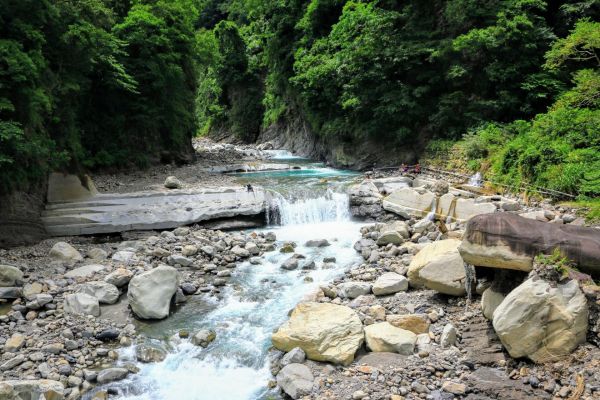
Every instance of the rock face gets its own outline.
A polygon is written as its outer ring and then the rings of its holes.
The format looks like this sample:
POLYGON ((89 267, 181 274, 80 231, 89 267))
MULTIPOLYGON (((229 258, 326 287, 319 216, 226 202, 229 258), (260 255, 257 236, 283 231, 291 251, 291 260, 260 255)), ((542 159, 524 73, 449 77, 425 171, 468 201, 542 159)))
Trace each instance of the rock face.
POLYGON ((88 294, 82 293, 77 293, 65 296, 64 305, 64 309, 65 313, 70 314, 83 315, 87 315, 100 316, 100 309, 98 299, 88 294))
POLYGON ((61 382, 52 380, 41 379, 39 380, 11 380, 0 382, 0 399, 13 400, 45 399, 58 400, 64 399, 64 387, 61 382))
POLYGON ((392 272, 388 272, 380 276, 374 283, 372 287, 372 290, 375 295, 385 295, 392 294, 396 293, 400 291, 406 291, 408 288, 408 280, 403 276, 399 274, 392 272))
POLYGON ((73 247, 69 244, 65 242, 57 242, 51 249, 49 254, 51 258, 55 260, 60 261, 68 265, 72 265, 78 262, 83 260, 83 258, 79 252, 73 247))
POLYGON ((278 349, 287 352, 299 346, 306 354, 309 359, 347 365, 354 359, 354 355, 361 345, 364 339, 363 328, 361 321, 355 311, 348 307, 325 303, 308 302, 299 304, 293 311, 289 320, 278 329, 272 336, 273 345, 278 349))
POLYGON ((283 391, 293 399, 298 399, 311 393, 314 379, 311 371, 306 365, 294 363, 287 365, 277 374, 277 385, 282 388, 283 391))
POLYGON ((23 273, 17 268, 13 266, 7 265, 0 265, 0 287, 9 287, 20 286, 23 282, 23 273))
POLYGON ((407 275, 411 286, 416 287, 421 287, 425 286, 441 293, 457 296, 466 294, 464 283, 465 279, 464 263, 457 249, 461 243, 458 239, 448 239, 429 244, 422 249, 412 260, 409 266, 407 275))
POLYGON ((556 360, 569 354, 581 343, 585 342, 588 323, 588 315, 587 302, 576 281, 572 280, 565 284, 559 284, 553 287, 547 282, 538 278, 530 278, 512 291, 496 309, 493 315, 493 326, 503 344, 513 358, 526 357, 535 362, 541 363, 556 360))
POLYGON ((149 271, 133 277, 129 283, 128 297, 129 303, 135 315, 143 319, 162 319, 168 316, 170 308, 171 299, 177 290, 178 284, 178 274, 176 269, 165 265, 161 265, 149 271))
POLYGON ((559 249, 562 255, 576 263, 579 269, 594 274, 600 274, 600 230, 596 229, 569 225, 552 224, 525 218, 509 213, 498 213, 476 216, 468 222, 462 243, 459 250, 464 260, 468 263, 479 266, 531 271, 534 257, 541 253, 550 255, 554 249, 559 249))
POLYGON ((387 322, 375 323, 364 328, 367 347, 374 352, 393 352, 405 355, 412 355, 413 353, 417 337, 413 332, 396 327, 387 322))

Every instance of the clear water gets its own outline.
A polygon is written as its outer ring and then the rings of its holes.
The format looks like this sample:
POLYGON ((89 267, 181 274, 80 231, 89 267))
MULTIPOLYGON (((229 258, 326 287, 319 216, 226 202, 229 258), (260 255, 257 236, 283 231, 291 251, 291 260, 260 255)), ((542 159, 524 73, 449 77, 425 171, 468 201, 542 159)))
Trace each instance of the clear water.
MULTIPOLYGON (((274 251, 264 255, 262 264, 255 266, 246 261, 238 266, 220 299, 207 296, 195 296, 166 320, 140 326, 147 340, 170 349, 166 361, 154 364, 138 364, 140 372, 123 381, 110 385, 120 391, 120 399, 143 400, 236 400, 273 398, 273 393, 267 389, 268 380, 272 379, 269 369, 268 350, 271 345, 271 333, 286 320, 289 311, 308 294, 317 289, 320 284, 329 282, 358 260, 358 256, 351 246, 359 237, 359 223, 351 220, 348 208, 348 198, 343 189, 355 179, 355 174, 329 168, 305 159, 294 159, 294 164, 303 168, 299 170, 239 174, 237 178, 240 183, 262 185, 274 192, 271 217, 282 225, 264 228, 276 234, 278 242, 293 241, 298 244, 296 252, 305 255, 308 261, 314 260, 318 268, 310 271, 285 271, 279 267, 290 255, 274 251), (215 329, 217 335, 216 340, 205 349, 194 346, 185 339, 179 343, 168 342, 168 338, 183 329, 193 332, 201 328, 215 329), (303 243, 312 239, 327 239, 332 245, 324 248, 306 248, 303 243), (337 257, 336 268, 321 269, 323 257, 337 257), (312 282, 304 281, 309 276, 312 282)), ((135 361, 134 347, 121 350, 120 362, 135 361)))

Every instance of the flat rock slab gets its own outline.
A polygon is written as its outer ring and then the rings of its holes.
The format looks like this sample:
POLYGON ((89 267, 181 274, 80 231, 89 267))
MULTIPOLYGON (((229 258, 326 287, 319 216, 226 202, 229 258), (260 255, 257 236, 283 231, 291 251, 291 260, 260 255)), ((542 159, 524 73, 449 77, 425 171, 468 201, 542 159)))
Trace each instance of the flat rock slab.
POLYGON ((101 194, 85 201, 48 203, 42 219, 49 235, 58 236, 109 233, 137 230, 169 229, 198 222, 233 217, 258 215, 264 212, 266 195, 262 188, 254 187, 254 192, 249 192, 243 187, 221 187, 201 190, 173 190, 140 192, 124 194, 101 194))
POLYGON ((495 399, 525 399, 530 400, 549 399, 553 397, 550 394, 540 389, 536 390, 518 380, 511 380, 502 370, 486 367, 480 367, 467 377, 468 386, 476 395, 482 397, 472 397, 473 399, 486 398, 483 396, 490 396, 495 399))

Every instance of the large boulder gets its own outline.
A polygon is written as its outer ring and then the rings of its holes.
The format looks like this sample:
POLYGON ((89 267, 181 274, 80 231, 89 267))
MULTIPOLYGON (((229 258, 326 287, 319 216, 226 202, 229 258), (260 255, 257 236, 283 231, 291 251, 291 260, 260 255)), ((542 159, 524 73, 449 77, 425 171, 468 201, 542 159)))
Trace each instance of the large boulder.
POLYGON ((570 225, 551 224, 521 217, 510 213, 497 213, 477 216, 469 221, 459 250, 465 262, 476 266, 480 266, 528 271, 532 269, 534 257, 540 254, 551 254, 555 249, 559 249, 562 255, 576 263, 579 269, 594 275, 600 275, 600 230, 596 229, 570 225))
POLYGON ((0 265, 0 287, 9 287, 20 286, 23 282, 23 274, 21 270, 13 266, 7 265, 0 265))
POLYGON ((527 357, 535 362, 542 363, 556 360, 568 355, 581 343, 585 342, 588 323, 588 311, 586 298, 580 289, 577 281, 573 280, 566 283, 553 285, 540 278, 530 278, 512 291, 506 297, 493 313, 493 326, 501 341, 513 358, 527 357))
POLYGON ((423 217, 431 210, 433 202, 435 198, 434 194, 426 191, 422 194, 411 188, 400 188, 392 193, 384 199, 382 205, 385 210, 398 214, 405 218, 418 217, 423 217))
POLYGON ((388 272, 383 274, 373 283, 372 290, 375 295, 387 295, 396 293, 402 291, 406 291, 408 288, 408 280, 403 276, 394 272, 388 272))
POLYGON ((401 176, 399 177, 392 177, 375 179, 371 182, 376 186, 380 193, 385 194, 390 194, 395 191, 402 188, 411 187, 412 185, 412 179, 408 177, 401 176))
POLYGON ((463 261, 457 249, 461 243, 458 239, 448 239, 439 241, 427 245, 418 253, 413 258, 409 266, 407 275, 411 286, 416 287, 426 287, 448 295, 460 296, 465 294, 465 271, 463 261))
POLYGON ((417 338, 416 334, 410 331, 396 327, 387 322, 375 323, 364 328, 366 344, 369 349, 374 352, 392 352, 407 355, 413 355, 414 349, 417 338))
POLYGON ((314 379, 310 368, 305 365, 297 363, 294 363, 284 366, 281 371, 277 375, 277 384, 283 391, 293 399, 298 399, 311 393, 314 379))
POLYGON ((9 380, 0 382, 0 399, 5 400, 20 400, 41 399, 64 400, 64 387, 61 382, 52 380, 41 379, 39 380, 9 380))
POLYGON ((76 293, 65 296, 64 303, 64 310, 66 314, 83 315, 87 315, 100 316, 100 311, 99 302, 97 298, 88 294, 82 293, 76 293))
POLYGON ((290 319, 279 328, 272 336, 273 345, 278 349, 287 352, 299 346, 306 354, 309 359, 347 365, 353 361, 354 355, 361 345, 364 339, 363 328, 361 321, 355 311, 348 307, 326 303, 307 302, 299 304, 292 313, 290 319))
POLYGON ((49 256, 54 260, 59 261, 63 263, 68 265, 72 265, 78 262, 83 260, 82 256, 74 247, 69 244, 65 242, 58 242, 50 249, 49 256))
POLYGON ((129 283, 128 288, 128 300, 134 314, 141 319, 162 319, 168 316, 172 297, 177 292, 179 278, 177 270, 171 266, 161 265, 153 269, 133 277, 129 283))

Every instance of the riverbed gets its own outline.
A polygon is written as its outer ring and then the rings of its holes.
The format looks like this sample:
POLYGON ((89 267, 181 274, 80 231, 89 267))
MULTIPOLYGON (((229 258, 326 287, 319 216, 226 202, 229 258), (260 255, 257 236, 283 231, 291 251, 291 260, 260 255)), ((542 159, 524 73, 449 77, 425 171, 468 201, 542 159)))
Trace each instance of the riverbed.
MULTIPOLYGON (((292 165, 294 170, 234 174, 234 179, 241 184, 259 185, 272 192, 273 199, 263 231, 274 232, 277 238, 276 249, 260 256, 260 265, 245 261, 236 268, 228 285, 217 298, 208 294, 194 296, 167 319, 154 323, 138 322, 138 329, 145 341, 168 350, 168 356, 163 362, 151 364, 138 364, 140 371, 126 380, 109 386, 120 394, 118 398, 131 400, 152 399, 178 400, 225 399, 237 400, 273 398, 277 393, 267 388, 271 378, 269 356, 272 332, 287 319, 288 312, 308 294, 315 291, 322 284, 332 281, 361 258, 351 246, 360 236, 360 222, 351 219, 346 188, 359 176, 353 172, 334 169, 313 161, 291 156, 284 152, 277 152, 273 158, 292 165), (281 270, 281 264, 291 255, 279 252, 279 248, 286 242, 296 243, 295 253, 305 256, 305 265, 314 262, 315 269, 281 270), (217 338, 206 348, 195 346, 187 340, 178 339, 178 332, 183 330, 193 332, 201 329, 214 329, 217 338), (331 245, 323 247, 306 247, 304 243, 314 239, 326 239, 331 245), (336 262, 323 262, 328 257, 336 262)), ((120 349, 120 363, 135 362, 135 346, 120 349)))

